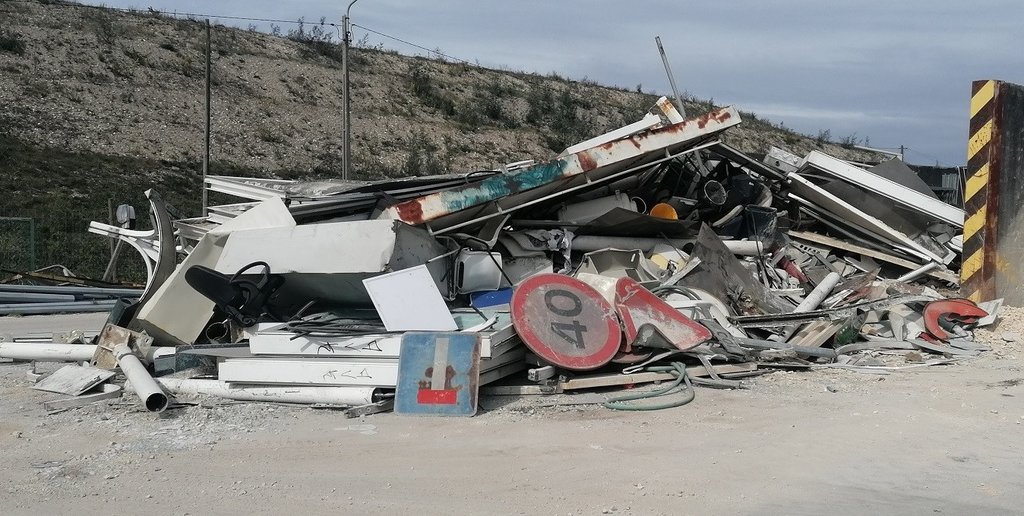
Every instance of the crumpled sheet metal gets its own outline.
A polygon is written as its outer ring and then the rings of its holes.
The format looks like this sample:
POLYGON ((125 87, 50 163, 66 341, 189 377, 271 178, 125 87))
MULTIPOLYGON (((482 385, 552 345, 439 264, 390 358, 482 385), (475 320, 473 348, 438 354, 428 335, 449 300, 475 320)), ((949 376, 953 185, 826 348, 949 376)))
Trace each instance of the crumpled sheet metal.
POLYGON ((459 223, 453 220, 440 220, 457 212, 494 205, 498 208, 494 215, 522 208, 552 193, 566 192, 573 179, 581 178, 583 184, 590 184, 625 170, 658 160, 667 152, 679 152, 695 145, 704 139, 740 123, 739 113, 732 106, 710 112, 706 115, 661 128, 647 131, 510 173, 490 177, 477 183, 450 189, 403 202, 384 210, 378 218, 391 218, 415 225, 429 223, 433 230, 440 231, 459 223))

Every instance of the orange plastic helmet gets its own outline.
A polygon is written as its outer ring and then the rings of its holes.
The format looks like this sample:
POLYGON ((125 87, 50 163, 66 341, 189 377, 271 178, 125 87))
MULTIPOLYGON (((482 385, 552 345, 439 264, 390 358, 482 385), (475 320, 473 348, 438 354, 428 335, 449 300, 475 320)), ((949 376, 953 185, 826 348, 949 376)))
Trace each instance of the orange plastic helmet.
POLYGON ((675 209, 670 204, 664 203, 658 203, 650 210, 650 215, 658 218, 670 220, 678 220, 678 215, 675 209))

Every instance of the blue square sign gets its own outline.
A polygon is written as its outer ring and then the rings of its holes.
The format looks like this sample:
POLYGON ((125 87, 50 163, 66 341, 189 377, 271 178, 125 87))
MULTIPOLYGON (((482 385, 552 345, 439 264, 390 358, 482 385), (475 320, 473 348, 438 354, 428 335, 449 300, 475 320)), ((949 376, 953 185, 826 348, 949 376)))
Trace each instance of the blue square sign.
POLYGON ((480 344, 478 336, 474 333, 445 332, 441 333, 415 333, 409 332, 402 337, 394 411, 401 414, 451 416, 471 416, 476 414, 479 382, 480 344))

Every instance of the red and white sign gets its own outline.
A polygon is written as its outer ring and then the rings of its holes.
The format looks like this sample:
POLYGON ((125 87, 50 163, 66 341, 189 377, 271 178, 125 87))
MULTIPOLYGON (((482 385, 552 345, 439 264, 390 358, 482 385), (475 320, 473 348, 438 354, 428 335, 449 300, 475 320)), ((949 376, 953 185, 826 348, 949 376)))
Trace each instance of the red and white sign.
POLYGON ((540 357, 552 364, 571 370, 592 370, 609 363, 618 350, 621 342, 621 330, 614 309, 596 289, 573 277, 557 274, 541 274, 529 278, 517 287, 511 300, 511 314, 514 327, 526 345, 540 357))
POLYGON ((616 284, 615 303, 625 331, 627 343, 632 343, 636 339, 639 327, 645 324, 652 324, 678 349, 685 351, 711 339, 713 335, 706 327, 685 316, 666 302, 631 278, 620 278, 616 284))

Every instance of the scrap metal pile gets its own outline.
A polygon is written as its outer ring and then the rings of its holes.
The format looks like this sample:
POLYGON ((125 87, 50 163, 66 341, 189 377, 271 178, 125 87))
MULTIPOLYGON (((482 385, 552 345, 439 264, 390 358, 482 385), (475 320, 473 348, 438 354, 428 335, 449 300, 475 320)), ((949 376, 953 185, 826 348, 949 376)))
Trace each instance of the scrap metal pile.
POLYGON ((370 182, 309 182, 223 177, 208 178, 208 190, 242 198, 244 202, 210 208, 209 217, 172 221, 156 195, 150 192, 156 230, 148 235, 94 222, 89 231, 118 238, 138 249, 149 265, 150 279, 139 302, 118 307, 92 350, 94 365, 109 368, 124 360, 147 362, 160 379, 133 372, 129 379, 154 411, 167 405, 165 393, 204 393, 237 399, 394 408, 397 412, 462 415, 475 413, 478 393, 530 394, 663 382, 658 389, 609 401, 611 408, 652 408, 682 404, 693 398, 691 384, 741 388, 741 378, 779 368, 837 367, 881 371, 948 363, 985 350, 971 339, 971 328, 993 322, 999 303, 943 296, 957 286, 964 212, 939 200, 902 161, 890 161, 868 168, 814 151, 802 158, 772 147, 760 161, 720 141, 724 132, 742 122, 737 111, 727 107, 687 121, 663 98, 642 121, 571 147, 549 162, 520 162, 498 170, 370 182), (668 401, 634 399, 670 393, 668 401))

